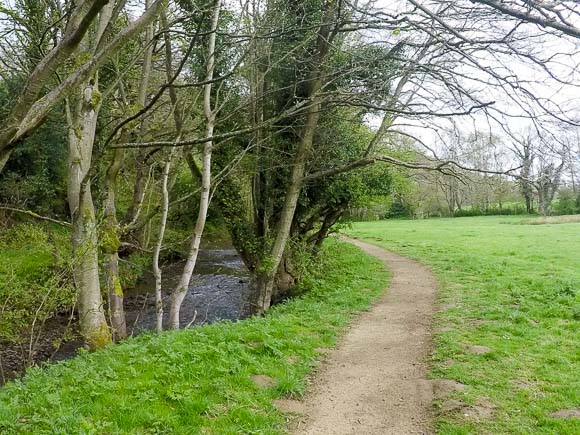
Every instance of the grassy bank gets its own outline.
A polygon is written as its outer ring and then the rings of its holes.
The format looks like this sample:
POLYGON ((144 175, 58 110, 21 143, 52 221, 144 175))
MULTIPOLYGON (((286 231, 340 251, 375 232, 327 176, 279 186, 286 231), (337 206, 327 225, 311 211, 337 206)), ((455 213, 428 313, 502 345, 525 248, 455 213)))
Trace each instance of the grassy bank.
POLYGON ((304 283, 311 290, 306 296, 273 308, 266 317, 250 319, 236 323, 223 323, 155 335, 141 336, 92 354, 85 354, 72 360, 43 369, 32 369, 22 381, 10 383, 0 390, 0 433, 95 433, 165 433, 172 434, 281 433, 285 425, 284 415, 273 406, 274 398, 302 395, 305 388, 305 377, 313 369, 322 349, 332 346, 347 323, 355 314, 369 307, 385 287, 388 276, 382 265, 353 247, 337 241, 329 241, 323 252, 324 261, 304 283), (265 375, 271 383, 270 387, 259 386, 252 379, 252 375, 265 375))
MULTIPOLYGON (((76 301, 76 292, 73 284, 72 271, 74 260, 70 251, 70 229, 51 224, 34 222, 15 224, 8 227, 0 227, 0 347, 4 343, 19 345, 24 344, 22 352, 26 353, 30 342, 46 347, 43 343, 36 340, 36 335, 41 334, 46 322, 58 314, 70 313, 76 301)), ((140 253, 136 253, 120 262, 121 282, 124 288, 132 286, 150 264, 149 256, 140 253)), ((32 353, 38 350, 33 346, 32 353)))
POLYGON ((454 380, 466 385, 465 390, 451 395, 455 402, 439 403, 438 429, 441 434, 470 434, 479 433, 502 434, 580 434, 580 420, 576 418, 556 418, 551 414, 560 410, 580 408, 580 233, 580 225, 576 223, 526 225, 520 217, 485 217, 425 220, 421 221, 388 221, 356 224, 349 234, 420 260, 431 266, 441 282, 440 297, 441 311, 437 318, 432 374, 434 378, 454 380), (484 346, 490 349, 470 347, 484 346))
POLYGON ((67 261, 70 256, 67 252, 69 235, 67 231, 54 225, 44 225, 23 224, 8 228, 0 227, 0 342, 18 342, 34 321, 39 326, 55 312, 65 311, 74 304, 74 292, 71 281, 66 276, 67 261))

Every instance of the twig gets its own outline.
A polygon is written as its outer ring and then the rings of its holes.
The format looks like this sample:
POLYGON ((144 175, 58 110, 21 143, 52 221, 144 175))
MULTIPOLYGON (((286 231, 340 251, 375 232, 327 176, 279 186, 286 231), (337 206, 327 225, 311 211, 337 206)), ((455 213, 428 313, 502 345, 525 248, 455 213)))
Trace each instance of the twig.
POLYGON ((33 218, 46 221, 70 228, 71 224, 68 222, 59 220, 45 216, 40 215, 29 210, 24 210, 15 208, 8 206, 4 206, 0 205, 0 209, 27 215, 33 218))

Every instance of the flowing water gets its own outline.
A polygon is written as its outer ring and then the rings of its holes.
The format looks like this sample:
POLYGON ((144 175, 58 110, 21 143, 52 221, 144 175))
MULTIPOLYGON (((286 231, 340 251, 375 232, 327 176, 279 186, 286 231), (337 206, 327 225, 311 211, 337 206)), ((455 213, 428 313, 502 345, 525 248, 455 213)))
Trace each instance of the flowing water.
MULTIPOLYGON (((249 283, 249 274, 238 254, 232 249, 206 249, 201 251, 194 272, 189 289, 182 305, 180 323, 181 327, 197 324, 209 323, 221 320, 236 320, 248 317, 251 313, 252 292, 249 283)), ((134 288, 127 292, 125 308, 128 326, 134 335, 141 331, 155 328, 156 319, 154 290, 155 284, 153 275, 149 272, 134 288)), ((176 263, 162 269, 165 314, 163 323, 167 323, 167 315, 170 302, 170 292, 176 286, 181 274, 183 263, 176 263)))
MULTIPOLYGON (((234 249, 201 249, 187 294, 182 304, 180 326, 184 327, 224 320, 239 320, 251 315, 253 295, 248 271, 234 249)), ((49 320, 30 337, 21 344, 0 344, 0 385, 22 374, 27 366, 44 362, 55 362, 73 357, 83 345, 78 329, 78 321, 74 316, 58 315, 49 320), (64 336, 69 336, 55 351, 54 343, 61 340, 64 336)), ((144 331, 155 329, 156 319, 154 290, 155 282, 152 272, 147 272, 138 282, 134 288, 125 291, 125 310, 129 335, 137 335, 144 331)), ((162 268, 162 284, 165 311, 164 324, 167 322, 171 292, 179 280, 183 267, 183 263, 175 263, 162 268)))

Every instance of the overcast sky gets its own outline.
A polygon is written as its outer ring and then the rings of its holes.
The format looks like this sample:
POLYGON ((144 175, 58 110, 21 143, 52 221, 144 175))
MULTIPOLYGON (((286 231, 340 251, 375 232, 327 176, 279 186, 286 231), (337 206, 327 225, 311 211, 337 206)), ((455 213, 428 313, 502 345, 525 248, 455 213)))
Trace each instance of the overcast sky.
MULTIPOLYGON (((540 58, 551 60, 543 65, 550 71, 543 70, 542 65, 534 65, 531 61, 497 52, 479 52, 477 56, 478 62, 501 76, 511 75, 517 78, 533 96, 541 99, 546 108, 558 112, 561 108, 563 117, 580 121, 580 75, 579 70, 580 54, 580 42, 570 37, 560 37, 546 34, 535 25, 527 24, 519 27, 518 32, 530 34, 530 42, 525 48, 540 58), (550 73, 565 83, 560 83, 548 74, 550 73)), ((523 110, 508 95, 515 96, 515 92, 504 87, 483 86, 479 81, 490 79, 489 75, 473 65, 466 63, 457 67, 457 72, 465 76, 461 81, 468 88, 472 88, 482 101, 494 101, 494 107, 510 116, 500 116, 500 124, 482 114, 455 118, 454 122, 467 134, 476 129, 491 132, 509 140, 501 126, 514 132, 522 131, 530 127, 532 123, 523 110)), ((488 32, 507 31, 513 28, 515 21, 508 17, 505 22, 481 23, 481 27, 467 35, 471 37, 485 37, 488 32)), ((409 2, 404 0, 376 0, 375 8, 384 12, 396 13, 409 8, 409 2)), ((523 98, 518 98, 525 110, 532 110, 537 120, 550 121, 538 104, 531 104, 523 98)), ((437 137, 432 130, 415 128, 409 130, 431 144, 437 141, 437 137)), ((384 32, 374 35, 379 39, 393 41, 409 37, 409 34, 388 34, 384 32)), ((449 127, 450 121, 446 119, 433 119, 428 122, 435 127, 449 127)), ((430 6, 431 11, 437 11, 433 1, 429 2, 422 1, 421 4, 430 6)), ((445 90, 441 88, 441 98, 439 102, 444 101, 445 90)), ((439 107, 435 98, 431 103, 435 107, 439 107)))

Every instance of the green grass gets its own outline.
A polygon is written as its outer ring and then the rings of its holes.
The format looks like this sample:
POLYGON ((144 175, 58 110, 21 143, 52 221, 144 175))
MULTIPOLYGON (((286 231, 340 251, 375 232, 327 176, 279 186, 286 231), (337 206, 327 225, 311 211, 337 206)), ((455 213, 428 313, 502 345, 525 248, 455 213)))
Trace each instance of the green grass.
POLYGON ((580 408, 580 223, 569 223, 534 225, 508 225, 521 221, 521 217, 494 217, 439 219, 416 221, 389 221, 355 224, 348 234, 418 259, 431 266, 440 282, 440 302, 442 310, 437 316, 431 377, 458 381, 468 386, 464 392, 454 393, 454 397, 472 405, 482 398, 495 407, 491 418, 466 417, 463 413, 440 413, 436 424, 440 434, 580 434, 580 419, 552 419, 549 414, 560 409, 580 408), (469 345, 484 345, 493 351, 483 355, 475 355, 466 350, 469 345))
POLYGON ((0 433, 115 434, 119 433, 146 434, 158 433, 179 434, 282 433, 285 427, 286 417, 272 405, 275 398, 302 395, 305 389, 305 378, 313 370, 320 355, 320 348, 332 347, 352 316, 368 307, 382 292, 388 280, 388 273, 378 261, 367 256, 355 248, 337 241, 329 241, 323 251, 324 261, 304 284, 312 290, 304 296, 273 308, 266 317, 250 319, 235 323, 223 323, 154 335, 141 336, 91 354, 86 353, 69 361, 42 369, 31 369, 22 381, 12 382, 0 390, 0 433), (256 386, 251 379, 251 375, 267 375, 275 380, 275 385, 268 388, 256 386))
POLYGON ((7 281, 10 276, 24 280, 33 280, 39 278, 39 275, 48 267, 53 265, 53 258, 49 241, 47 226, 25 224, 13 228, 0 230, 0 247, 2 260, 0 263, 0 276, 3 282, 7 281))

